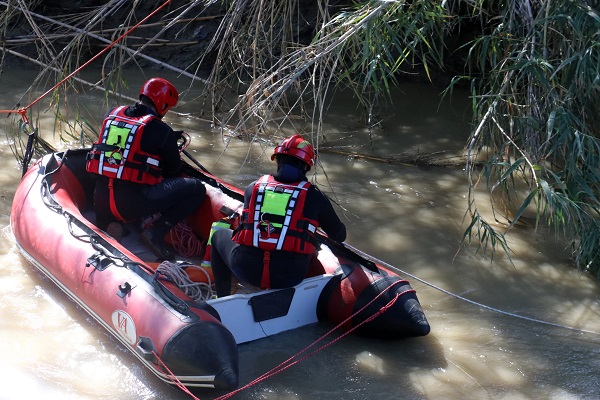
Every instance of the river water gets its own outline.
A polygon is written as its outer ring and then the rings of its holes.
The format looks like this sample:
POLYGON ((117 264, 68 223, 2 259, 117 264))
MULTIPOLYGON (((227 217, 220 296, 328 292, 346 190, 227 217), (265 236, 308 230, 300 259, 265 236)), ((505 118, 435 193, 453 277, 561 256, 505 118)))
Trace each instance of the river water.
MULTIPOLYGON (((598 281, 571 268, 568 251, 551 230, 522 226, 510 232, 511 260, 499 251, 491 262, 472 246, 459 251, 466 205, 467 180, 461 168, 415 167, 322 152, 317 180, 337 204, 336 208, 349 229, 347 243, 399 269, 416 290, 432 328, 428 337, 378 342, 350 335, 290 368, 233 396, 240 399, 600 399, 597 373, 600 368, 600 313, 598 281)), ((190 396, 163 383, 149 373, 106 332, 20 256, 10 232, 9 219, 12 198, 21 174, 4 134, 15 128, 0 114, 1 145, 0 214, 0 399, 186 399, 190 396)), ((372 151, 353 99, 343 95, 330 109, 325 130, 331 145, 364 144, 355 150, 383 155, 442 152, 460 155, 469 130, 468 97, 461 93, 443 103, 430 85, 409 83, 395 97, 395 104, 380 115, 383 129, 374 130, 372 151)), ((273 165, 268 159, 272 148, 231 138, 227 147, 220 132, 199 119, 171 114, 166 119, 177 129, 185 129, 193 136, 190 151, 209 171, 243 187, 258 174, 271 172, 273 165)), ((332 327, 317 325, 240 346, 241 385, 246 384, 313 343, 332 327)), ((0 109, 12 108, 29 86, 35 73, 20 69, 5 69, 0 79, 0 109)), ((40 122, 45 139, 56 142, 51 114, 45 111, 48 103, 43 101, 28 114, 40 122)), ((73 95, 88 105, 98 124, 105 110, 100 94, 89 92, 73 95)), ((198 103, 189 92, 175 112, 197 112, 198 103)), ((142 78, 131 73, 129 96, 135 97, 142 78)), ((489 217, 491 208, 482 193, 478 210, 489 217)), ((195 393, 202 400, 225 394, 207 390, 195 393)), ((189 83, 168 74, 162 74, 182 88, 189 83)))

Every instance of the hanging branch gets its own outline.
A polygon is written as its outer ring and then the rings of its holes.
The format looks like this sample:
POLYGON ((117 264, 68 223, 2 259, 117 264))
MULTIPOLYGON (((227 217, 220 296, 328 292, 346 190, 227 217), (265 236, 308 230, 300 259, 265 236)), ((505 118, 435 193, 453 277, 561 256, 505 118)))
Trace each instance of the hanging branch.
MULTIPOLYGON (((129 48, 129 47, 116 43, 114 47, 125 51, 131 59, 135 57, 139 57, 155 64, 159 66, 181 74, 193 80, 197 80, 206 83, 206 80, 199 77, 186 71, 156 59, 142 53, 143 48, 135 50, 129 48)), ((77 33, 96 39, 109 45, 112 41, 94 33, 65 23, 46 16, 28 11, 27 14, 39 19, 49 22, 61 27, 66 28, 77 33)), ((159 40, 158 35, 147 41, 146 46, 155 40, 159 40)), ((4 1, 0 1, 0 5, 8 7, 8 3, 4 1)), ((103 81, 98 81, 95 85, 101 85, 103 81)), ((45 36, 39 32, 40 38, 45 36)), ((18 8, 24 12, 23 8, 18 8)), ((128 29, 122 27, 119 29, 128 29)))

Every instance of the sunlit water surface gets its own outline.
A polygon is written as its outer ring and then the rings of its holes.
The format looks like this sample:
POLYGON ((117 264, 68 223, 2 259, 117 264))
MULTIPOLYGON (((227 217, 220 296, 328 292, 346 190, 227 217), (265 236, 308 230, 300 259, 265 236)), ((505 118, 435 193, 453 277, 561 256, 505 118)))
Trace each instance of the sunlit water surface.
MULTIPOLYGON (((600 312, 597 281, 571 268, 565 247, 550 231, 521 227, 509 233, 512 263, 499 251, 491 262, 473 247, 459 251, 464 226, 467 180, 461 168, 419 168, 322 152, 317 180, 333 200, 349 231, 347 243, 395 267, 413 284, 433 330, 427 337, 378 342, 350 335, 290 368, 239 393, 234 399, 592 399, 600 397, 597 373, 600 369, 600 312)), ((159 381, 145 369, 106 332, 20 256, 10 232, 9 219, 12 197, 22 174, 4 135, 15 129, 2 114, 0 152, 0 324, 0 399, 184 399, 190 396, 159 381)), ((362 145, 345 150, 382 155, 446 152, 447 156, 461 154, 468 132, 468 100, 463 93, 442 104, 434 89, 424 84, 405 84, 393 107, 381 113, 382 128, 372 131, 372 150, 358 110, 349 95, 335 101, 324 128, 330 145, 362 145)), ((210 171, 242 187, 258 174, 271 172, 270 145, 254 145, 235 139, 224 141, 221 133, 196 118, 169 115, 168 122, 193 134, 190 152, 210 171)), ((332 327, 318 325, 240 346, 241 385, 246 384, 313 343, 332 327)), ((25 92, 34 75, 21 69, 8 69, 0 78, 0 109, 12 108, 25 92)), ((53 118, 41 104, 32 115, 41 123, 44 137, 52 141, 53 118)), ((78 94, 97 115, 97 125, 105 111, 100 94, 78 94)), ((175 111, 195 113, 198 102, 189 102, 175 111)), ((208 390, 195 393, 202 400, 225 394, 208 390)), ((480 197, 479 212, 490 213, 485 195, 480 197)), ((131 88, 139 87, 143 77, 130 76, 131 88)), ((189 83, 167 76, 184 88, 189 83)))

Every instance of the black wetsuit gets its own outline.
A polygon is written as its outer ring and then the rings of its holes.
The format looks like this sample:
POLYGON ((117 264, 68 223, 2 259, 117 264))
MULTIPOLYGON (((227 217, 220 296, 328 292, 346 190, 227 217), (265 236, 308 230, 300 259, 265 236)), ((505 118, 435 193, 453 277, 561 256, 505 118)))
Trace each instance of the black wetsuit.
MULTIPOLYGON (((256 247, 238 244, 231 239, 233 231, 229 229, 221 229, 214 232, 211 241, 211 263, 218 297, 229 295, 231 288, 231 272, 241 281, 249 283, 254 286, 260 287, 262 276, 264 251, 256 247)), ((306 276, 309 267, 312 254, 303 254, 286 251, 271 251, 269 268, 270 272, 270 288, 282 288, 294 286, 302 281, 306 276)), ((319 227, 323 229, 331 239, 340 242, 344 241, 346 237, 346 227, 340 220, 327 197, 315 187, 311 185, 308 190, 304 210, 304 216, 308 218, 319 222, 319 227)), ((278 171, 273 177, 278 181, 284 183, 291 183, 306 180, 304 173, 288 166, 280 164, 278 171)), ((250 200, 255 182, 245 189, 245 208, 247 208, 250 200)))
MULTIPOLYGON (((140 145, 142 151, 159 156, 161 160, 163 179, 159 184, 151 185, 141 184, 119 179, 114 179, 114 186, 115 204, 118 211, 127 221, 137 220, 156 213, 161 213, 161 217, 154 225, 166 234, 168 230, 193 212, 201 203, 205 197, 207 191, 199 179, 178 177, 182 164, 179 153, 176 135, 170 127, 159 119, 153 119, 145 126, 140 145)), ((108 178, 98 175, 94 195, 94 204, 97 216, 98 226, 103 229, 111 222, 116 221, 116 217, 112 213, 110 207, 110 194, 108 186, 108 178)), ((139 117, 153 113, 151 109, 139 103, 125 110, 126 115, 133 117, 139 117)))

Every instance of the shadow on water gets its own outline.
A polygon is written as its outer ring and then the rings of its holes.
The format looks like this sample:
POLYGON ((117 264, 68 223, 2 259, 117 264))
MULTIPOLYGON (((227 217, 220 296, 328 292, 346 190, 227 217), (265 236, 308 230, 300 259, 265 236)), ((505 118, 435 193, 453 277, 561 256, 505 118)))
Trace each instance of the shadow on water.
POLYGON ((407 399, 420 397, 421 390, 412 383, 410 377, 416 371, 430 371, 437 368, 445 368, 446 363, 443 351, 438 340, 432 335, 422 338, 414 338, 390 341, 377 341, 350 335, 324 349, 322 347, 335 340, 338 334, 321 339, 332 327, 325 324, 317 324, 293 333, 283 333, 270 338, 240 346, 240 359, 242 380, 241 386, 270 371, 263 368, 269 365, 278 370, 280 366, 299 361, 293 366, 244 390, 242 398, 327 398, 368 399, 366 398, 389 399, 399 398, 407 399), (297 356, 290 360, 291 355, 297 356))
POLYGON ((401 276, 408 274, 418 277, 420 281, 407 277, 417 292, 432 328, 436 343, 421 342, 440 351, 446 365, 432 370, 426 375, 412 372, 410 387, 418 388, 419 398, 496 398, 508 396, 571 398, 592 398, 600 394, 600 389, 593 384, 600 330, 600 309, 597 301, 598 281, 572 268, 565 243, 547 228, 515 227, 508 236, 511 249, 510 260, 501 250, 495 254, 492 262, 475 251, 475 245, 460 251, 465 205, 465 177, 462 171, 437 167, 423 168, 387 165, 355 160, 342 166, 340 161, 328 164, 339 170, 335 190, 345 194, 342 205, 350 227, 348 242, 398 268, 401 276), (352 176, 352 183, 340 176, 352 176))

